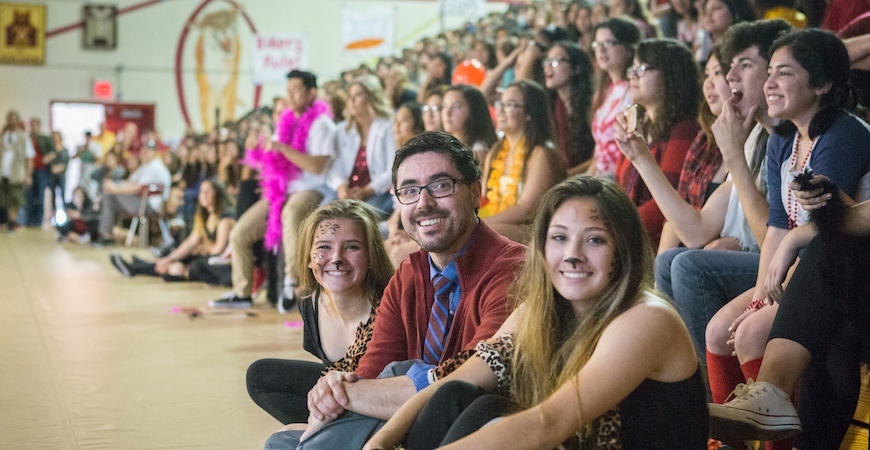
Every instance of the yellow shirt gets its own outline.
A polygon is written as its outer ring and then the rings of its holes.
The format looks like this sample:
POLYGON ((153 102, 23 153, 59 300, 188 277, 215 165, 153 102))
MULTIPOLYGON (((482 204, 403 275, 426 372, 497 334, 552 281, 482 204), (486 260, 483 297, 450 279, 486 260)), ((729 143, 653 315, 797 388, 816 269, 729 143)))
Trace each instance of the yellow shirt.
POLYGON ((107 130, 100 135, 92 137, 92 141, 98 143, 102 149, 104 155, 113 148, 116 142, 116 133, 109 130, 107 130))

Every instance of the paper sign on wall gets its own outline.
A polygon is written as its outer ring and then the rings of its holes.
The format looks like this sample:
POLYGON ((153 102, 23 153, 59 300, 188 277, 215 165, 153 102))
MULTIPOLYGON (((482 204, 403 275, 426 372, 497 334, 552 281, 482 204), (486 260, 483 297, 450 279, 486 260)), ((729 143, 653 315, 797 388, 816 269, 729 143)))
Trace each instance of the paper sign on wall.
POLYGON ((269 35, 255 35, 252 40, 253 80, 255 85, 272 84, 285 83, 287 73, 295 69, 305 69, 309 67, 308 56, 308 40, 306 35, 301 33, 293 34, 269 35))
POLYGON ((485 0, 441 0, 442 15, 448 16, 470 18, 477 18, 485 15, 485 0))
POLYGON ((342 41, 343 49, 346 55, 357 55, 366 57, 377 56, 388 56, 392 54, 394 49, 395 19, 395 8, 390 6, 374 7, 345 6, 342 12, 342 41))

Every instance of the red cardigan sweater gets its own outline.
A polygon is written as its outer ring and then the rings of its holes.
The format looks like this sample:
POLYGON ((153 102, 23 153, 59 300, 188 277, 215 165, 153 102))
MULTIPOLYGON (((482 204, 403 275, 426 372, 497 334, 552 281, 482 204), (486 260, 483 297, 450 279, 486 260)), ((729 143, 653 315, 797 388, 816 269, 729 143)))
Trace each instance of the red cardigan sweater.
MULTIPOLYGON (((504 322, 511 310, 507 303, 507 289, 514 278, 525 255, 525 247, 500 236, 482 221, 471 236, 466 252, 456 258, 462 297, 447 336, 441 362, 463 350, 473 348, 477 342, 490 338, 504 322)), ((363 378, 376 378, 388 363, 422 358, 422 348, 425 340, 434 294, 430 279, 429 254, 421 249, 402 262, 387 286, 378 309, 372 338, 355 372, 363 378)))
MULTIPOLYGON (((650 151, 664 174, 673 187, 677 188, 683 166, 688 150, 699 131, 700 127, 695 118, 687 118, 677 122, 671 128, 667 140, 654 141, 650 146, 650 151)), ((631 163, 624 155, 620 155, 617 163, 616 180, 626 191, 629 197, 636 205, 643 223, 649 234, 654 247, 657 247, 664 221, 664 217, 644 182, 631 163)))

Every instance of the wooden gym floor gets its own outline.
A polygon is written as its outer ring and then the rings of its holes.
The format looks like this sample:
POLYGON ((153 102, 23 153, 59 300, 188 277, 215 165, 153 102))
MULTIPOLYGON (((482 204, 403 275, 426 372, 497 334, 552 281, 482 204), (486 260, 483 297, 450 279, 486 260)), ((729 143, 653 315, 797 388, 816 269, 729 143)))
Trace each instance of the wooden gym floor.
POLYGON ((245 372, 249 364, 263 357, 314 359, 302 349, 298 314, 281 316, 261 300, 248 316, 243 312, 220 314, 206 310, 205 303, 227 291, 197 283, 167 283, 152 277, 122 278, 107 260, 110 251, 147 256, 147 251, 122 248, 97 249, 90 246, 55 243, 53 230, 20 229, 13 235, 0 232, 0 437, 0 449, 258 449, 281 425, 249 399, 245 386, 245 372), (200 307, 204 313, 200 318, 190 318, 183 312, 172 312, 179 307, 200 307))

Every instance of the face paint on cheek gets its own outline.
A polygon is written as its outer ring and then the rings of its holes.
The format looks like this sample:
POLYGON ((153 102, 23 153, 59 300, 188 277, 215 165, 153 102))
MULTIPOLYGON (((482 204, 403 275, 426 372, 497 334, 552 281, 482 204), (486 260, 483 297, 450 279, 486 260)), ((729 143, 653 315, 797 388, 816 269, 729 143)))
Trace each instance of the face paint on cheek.
POLYGON ((323 264, 326 258, 322 250, 314 250, 311 254, 311 259, 309 264, 309 268, 314 269, 319 269, 323 264))

